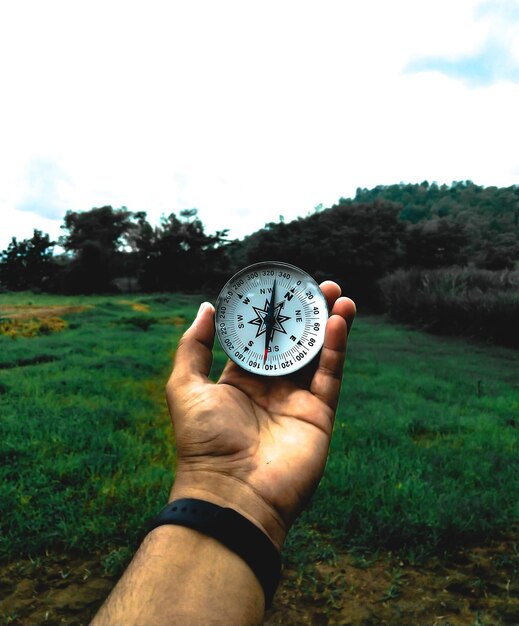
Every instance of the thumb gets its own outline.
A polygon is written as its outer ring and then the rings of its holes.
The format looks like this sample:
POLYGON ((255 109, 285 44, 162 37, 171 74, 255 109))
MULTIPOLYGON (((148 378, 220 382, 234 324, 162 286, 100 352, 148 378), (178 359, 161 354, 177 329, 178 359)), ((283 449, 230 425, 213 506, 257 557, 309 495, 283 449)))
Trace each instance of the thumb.
POLYGON ((213 305, 207 301, 201 304, 196 317, 189 329, 185 332, 180 341, 177 349, 172 377, 180 377, 182 378, 196 376, 207 378, 212 364, 212 349, 215 335, 214 316, 215 311, 213 305))

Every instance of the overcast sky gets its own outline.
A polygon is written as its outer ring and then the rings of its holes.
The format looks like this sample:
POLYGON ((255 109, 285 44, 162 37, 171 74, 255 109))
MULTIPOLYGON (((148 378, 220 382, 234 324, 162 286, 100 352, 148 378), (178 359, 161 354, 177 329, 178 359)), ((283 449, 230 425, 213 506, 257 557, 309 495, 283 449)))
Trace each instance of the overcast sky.
POLYGON ((64 213, 108 204, 146 213, 155 225, 162 215, 194 207, 209 231, 229 227, 231 236, 240 237, 283 215, 288 220, 355 194, 355 188, 403 182, 471 180, 481 185, 508 186, 519 182, 519 0, 339 0, 262 0, 183 0, 102 1, 6 0, 0 1, 0 251, 12 237, 30 237, 34 227, 58 237, 64 213))

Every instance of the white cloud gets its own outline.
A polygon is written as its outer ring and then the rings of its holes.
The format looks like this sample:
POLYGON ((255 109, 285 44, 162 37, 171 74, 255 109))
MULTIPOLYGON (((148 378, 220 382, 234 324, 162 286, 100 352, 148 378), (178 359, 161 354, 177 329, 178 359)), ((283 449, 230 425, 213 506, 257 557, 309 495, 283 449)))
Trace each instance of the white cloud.
POLYGON ((514 148, 519 138, 515 120, 519 102, 519 86, 512 82, 473 89, 439 72, 407 74, 403 71, 412 59, 431 57, 453 59, 476 54, 488 39, 502 32, 514 43, 504 4, 494 11, 487 5, 472 0, 412 2, 408 0, 351 2, 266 1, 260 4, 237 1, 146 2, 92 1, 88 3, 22 1, 0 5, 0 81, 5 95, 0 103, 0 250, 12 236, 30 236, 33 226, 58 234, 61 220, 49 221, 48 216, 65 209, 82 210, 106 204, 146 211, 155 223, 163 213, 196 207, 209 230, 231 228, 231 235, 242 236, 283 215, 290 219, 354 193, 356 187, 426 179, 444 182, 469 178, 480 184, 508 185, 518 181, 519 159, 514 148), (55 164, 55 170, 42 174, 37 185, 26 178, 34 162, 55 164), (34 213, 16 211, 20 206, 34 213))
POLYGON ((406 68, 408 72, 436 71, 464 82, 470 86, 486 86, 501 82, 519 83, 519 3, 514 0, 496 0, 492 2, 485 2, 476 7, 474 13, 476 18, 469 32, 476 36, 472 38, 472 45, 466 47, 466 37, 459 39, 465 45, 457 50, 443 49, 428 55, 411 59, 406 68))
POLYGON ((70 183, 67 176, 56 162, 47 158, 35 158, 27 163, 23 184, 23 194, 14 208, 20 211, 28 211, 50 219, 60 219, 67 207, 63 200, 70 193, 67 188, 70 183))

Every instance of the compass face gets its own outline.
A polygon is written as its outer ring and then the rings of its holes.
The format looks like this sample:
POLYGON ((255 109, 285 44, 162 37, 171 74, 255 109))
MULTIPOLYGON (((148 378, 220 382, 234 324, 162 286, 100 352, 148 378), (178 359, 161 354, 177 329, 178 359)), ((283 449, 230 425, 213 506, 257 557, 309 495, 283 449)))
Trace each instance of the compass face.
POLYGON ((301 269, 285 263, 270 261, 249 266, 241 270, 230 279, 221 291, 216 304, 216 332, 223 350, 234 362, 247 371, 266 376, 279 376, 293 372, 307 365, 318 353, 322 347, 328 312, 326 300, 314 279, 301 269))

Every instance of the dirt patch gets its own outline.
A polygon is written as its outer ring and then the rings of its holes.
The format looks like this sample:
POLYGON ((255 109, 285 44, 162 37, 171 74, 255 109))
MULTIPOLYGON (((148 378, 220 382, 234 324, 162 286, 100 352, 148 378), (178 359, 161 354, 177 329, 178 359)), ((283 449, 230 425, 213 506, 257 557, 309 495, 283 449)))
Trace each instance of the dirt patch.
MULTIPOLYGON (((378 624, 436 626, 519 625, 519 555, 517 543, 511 539, 486 546, 460 550, 444 560, 434 558, 421 565, 411 565, 389 554, 372 561, 339 554, 333 565, 320 563, 300 571, 285 569, 273 606, 266 616, 265 626, 299 624, 312 626, 336 624, 362 626, 378 624)), ((103 558, 86 560, 64 556, 51 556, 31 561, 21 561, 0 567, 0 621, 4 624, 24 625, 45 623, 78 626, 89 622, 115 583, 115 577, 106 574, 102 565, 103 558)))
POLYGON ((89 305, 67 306, 58 305, 48 306, 18 305, 0 306, 0 317, 10 319, 8 320, 37 318, 39 319, 65 315, 82 312, 93 307, 89 305))
POLYGON ((412 565, 390 555, 372 562, 356 559, 344 554, 338 556, 333 566, 318 563, 309 574, 286 572, 284 581, 277 594, 276 601, 265 622, 270 626, 285 624, 327 625, 332 624, 369 626, 374 624, 403 625, 469 626, 478 624, 482 626, 519 624, 519 545, 511 539, 483 547, 461 549, 444 560, 435 557, 422 565, 412 565))
POLYGON ((28 305, 11 305, 0 307, 0 335, 4 335, 12 338, 21 337, 34 337, 64 331, 68 326, 68 322, 58 316, 82 312, 93 307, 87 305, 77 306, 47 306, 43 307, 28 305))
POLYGON ((73 626, 78 626, 89 622, 114 584, 114 580, 104 575, 100 560, 86 560, 78 558, 72 559, 65 556, 50 556, 36 559, 32 561, 21 561, 0 567, 0 623, 17 625, 40 624, 67 624, 73 626))

